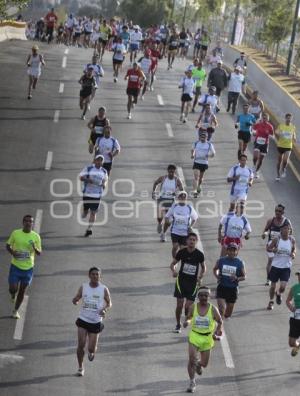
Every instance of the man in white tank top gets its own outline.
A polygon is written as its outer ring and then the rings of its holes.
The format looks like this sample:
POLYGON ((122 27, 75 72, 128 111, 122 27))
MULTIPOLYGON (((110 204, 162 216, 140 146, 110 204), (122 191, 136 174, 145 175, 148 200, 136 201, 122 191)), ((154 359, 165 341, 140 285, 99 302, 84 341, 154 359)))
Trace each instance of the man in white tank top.
POLYGON ((152 198, 157 201, 157 231, 160 235, 161 242, 166 242, 166 237, 164 233, 162 233, 163 227, 163 220, 165 215, 169 209, 173 204, 175 200, 175 196, 177 191, 182 191, 183 189, 182 181, 175 175, 176 169, 176 165, 170 164, 167 169, 167 175, 161 176, 154 182, 152 192, 152 198), (156 188, 160 184, 160 190, 157 198, 156 188))
POLYGON ((280 236, 273 239, 271 243, 267 247, 267 251, 275 254, 274 255, 270 271, 268 277, 271 282, 270 291, 269 289, 270 300, 267 309, 271 311, 274 307, 274 297, 276 293, 276 302, 279 306, 282 301, 282 295, 290 278, 290 274, 292 265, 292 261, 295 257, 296 253, 296 246, 294 237, 290 235, 291 231, 290 224, 287 224, 280 228, 280 236), (276 286, 279 280, 280 284, 278 290, 276 290, 276 286))
POLYGON ((88 340, 88 360, 93 361, 97 347, 99 333, 103 330, 104 326, 102 322, 108 309, 110 309, 112 305, 109 291, 107 287, 101 283, 101 271, 96 266, 89 269, 89 283, 84 283, 79 289, 72 301, 75 306, 82 300, 82 304, 76 324, 78 328, 78 344, 77 351, 78 367, 77 376, 83 376, 84 374, 83 360, 85 351, 84 351, 87 340, 88 340))

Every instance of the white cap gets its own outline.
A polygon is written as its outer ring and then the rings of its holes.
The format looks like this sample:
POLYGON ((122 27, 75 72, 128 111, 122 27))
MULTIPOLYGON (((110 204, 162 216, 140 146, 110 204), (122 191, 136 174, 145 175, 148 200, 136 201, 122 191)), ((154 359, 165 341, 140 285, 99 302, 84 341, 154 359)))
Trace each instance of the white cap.
POLYGON ((189 194, 185 191, 180 191, 177 193, 177 197, 182 196, 180 195, 185 195, 187 199, 188 195, 189 194))
POLYGON ((103 161, 104 160, 104 156, 100 154, 97 154, 94 159, 100 159, 100 157, 103 161))

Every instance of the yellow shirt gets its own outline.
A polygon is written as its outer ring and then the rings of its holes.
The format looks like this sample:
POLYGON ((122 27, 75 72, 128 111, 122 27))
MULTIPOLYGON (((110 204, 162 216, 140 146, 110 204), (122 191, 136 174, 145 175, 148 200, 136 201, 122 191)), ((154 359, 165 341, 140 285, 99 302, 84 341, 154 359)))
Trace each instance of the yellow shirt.
POLYGON ((277 132, 278 139, 277 140, 277 145, 278 147, 292 149, 293 145, 293 140, 296 139, 296 130, 295 125, 292 124, 288 125, 284 124, 280 124, 278 127, 277 132))
POLYGON ((105 26, 101 25, 99 30, 100 36, 100 38, 104 40, 108 40, 110 35, 111 35, 112 30, 110 26, 105 26))
POLYGON ((17 252, 17 257, 12 257, 11 263, 17 267, 22 270, 28 270, 34 267, 35 252, 31 244, 32 241, 36 249, 41 251, 41 241, 40 236, 36 232, 32 231, 28 233, 25 232, 21 229, 17 229, 12 232, 7 242, 11 249, 17 252))

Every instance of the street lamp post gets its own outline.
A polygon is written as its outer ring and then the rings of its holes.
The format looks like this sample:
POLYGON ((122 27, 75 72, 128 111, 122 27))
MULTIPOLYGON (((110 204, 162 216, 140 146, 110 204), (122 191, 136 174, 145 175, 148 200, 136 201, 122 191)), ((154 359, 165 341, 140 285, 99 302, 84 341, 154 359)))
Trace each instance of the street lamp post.
POLYGON ((297 0, 296 5, 294 18, 292 30, 290 43, 288 57, 286 72, 287 75, 289 75, 291 71, 293 55, 295 42, 296 34, 297 32, 298 18, 300 6, 300 0, 297 0))

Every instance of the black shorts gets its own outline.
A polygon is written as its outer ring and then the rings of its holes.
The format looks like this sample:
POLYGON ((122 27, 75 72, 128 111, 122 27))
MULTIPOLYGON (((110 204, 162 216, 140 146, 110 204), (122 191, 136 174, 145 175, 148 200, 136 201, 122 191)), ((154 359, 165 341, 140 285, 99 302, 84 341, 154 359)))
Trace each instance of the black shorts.
POLYGON ((160 208, 164 209, 168 209, 173 205, 174 201, 174 199, 170 198, 172 199, 164 198, 160 198, 157 200, 157 204, 160 208))
POLYGON ((183 299, 184 298, 191 301, 195 301, 195 300, 197 293, 197 284, 194 280, 182 279, 179 276, 175 284, 174 297, 177 298, 183 299))
POLYGON ((88 98, 92 93, 92 90, 88 89, 89 90, 80 90, 80 97, 84 99, 88 98))
POLYGON ((84 31, 84 34, 85 36, 89 36, 93 33, 91 32, 90 32, 84 31))
POLYGON ((238 139, 241 140, 245 143, 249 143, 251 139, 251 133, 249 132, 247 132, 239 130, 238 133, 238 139))
POLYGON ((91 197, 83 196, 83 209, 86 213, 89 210, 93 212, 97 212, 99 207, 100 202, 100 198, 95 198, 91 197))
POLYGON ((202 164, 194 162, 193 167, 192 169, 196 169, 200 171, 200 172, 204 172, 208 169, 208 165, 206 164, 202 164))
POLYGON ((259 150, 261 154, 262 153, 263 154, 267 154, 268 152, 268 144, 262 144, 254 143, 254 150, 259 150))
POLYGON ((290 278, 290 274, 291 272, 290 268, 279 268, 272 266, 270 271, 268 275, 268 279, 273 283, 277 283, 279 280, 283 282, 288 282, 290 278))
POLYGON ((113 64, 116 64, 121 65, 123 63, 124 59, 122 60, 118 60, 113 58, 113 64))
POLYGON ((222 90, 221 88, 216 87, 216 94, 219 98, 220 97, 222 90))
POLYGON ((289 322, 290 328, 289 333, 289 337, 297 339, 300 337, 300 319, 296 319, 291 317, 289 322))
POLYGON ((127 88, 126 93, 128 96, 132 96, 136 98, 139 96, 140 89, 138 88, 127 88))
POLYGON ((103 165, 102 165, 104 169, 106 169, 108 175, 109 175, 112 167, 112 162, 106 162, 108 163, 103 163, 103 165))
POLYGON ((277 147, 278 153, 282 154, 286 152, 293 150, 290 148, 277 147))
POLYGON ((225 303, 230 303, 234 304, 237 300, 238 294, 238 288, 236 287, 230 288, 232 287, 226 287, 220 284, 217 287, 216 293, 216 297, 220 299, 223 299, 227 302, 225 303))
POLYGON ((208 47, 207 45, 201 45, 201 49, 207 51, 208 47))
POLYGON ((77 32, 75 32, 74 35, 75 38, 79 38, 81 35, 81 33, 77 32))
POLYGON ((182 48, 186 47, 185 46, 185 43, 179 43, 179 47, 182 48))
POLYGON ((189 94, 182 94, 181 99, 182 102, 188 102, 192 101, 192 99, 189 94))
POLYGON ((167 45, 167 39, 161 39, 161 43, 165 46, 167 45))
POLYGON ((187 236, 181 236, 171 233, 171 237, 172 243, 177 243, 182 246, 186 246, 187 244, 187 236))
POLYGON ((198 42, 197 41, 194 45, 195 50, 196 49, 200 49, 201 47, 200 43, 198 42))
POLYGON ((83 328, 83 329, 87 330, 88 333, 98 334, 99 333, 104 329, 104 325, 102 322, 96 323, 90 323, 78 318, 75 323, 77 327, 83 328))
POLYGON ((99 134, 92 131, 90 134, 90 139, 89 139, 94 146, 96 142, 96 141, 98 138, 102 138, 103 136, 103 134, 99 134))
POLYGON ((108 42, 108 40, 105 40, 101 38, 98 39, 99 43, 104 44, 102 45, 106 46, 108 42))

